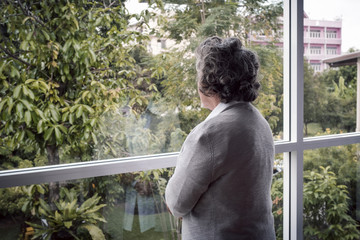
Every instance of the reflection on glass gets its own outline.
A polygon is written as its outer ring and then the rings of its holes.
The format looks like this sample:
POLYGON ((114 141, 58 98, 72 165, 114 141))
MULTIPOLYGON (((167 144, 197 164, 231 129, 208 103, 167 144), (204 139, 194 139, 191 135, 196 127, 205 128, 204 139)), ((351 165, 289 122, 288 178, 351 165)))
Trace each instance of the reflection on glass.
POLYGON ((356 123, 356 98, 357 74, 356 59, 349 54, 359 52, 360 48, 360 34, 358 33, 356 24, 360 19, 358 13, 353 10, 360 6, 359 2, 334 0, 328 1, 321 0, 317 1, 305 0, 304 3, 304 136, 313 136, 353 132, 355 131, 356 123))
MULTIPOLYGON (((0 233, 3 240, 23 239, 33 237, 39 237, 53 239, 136 239, 152 240, 165 239, 174 240, 181 239, 181 220, 175 218, 168 212, 164 198, 165 188, 168 180, 173 173, 173 168, 169 169, 160 169, 143 172, 136 172, 110 176, 84 179, 80 180, 0 189, 1 198, 0 203, 0 233)), ((283 154, 277 154, 274 169, 274 174, 271 194, 273 201, 273 212, 277 239, 281 239, 283 232, 283 175, 282 162, 283 154)))
POLYGON ((4 23, 1 28, 2 34, 0 66, 0 170, 41 166, 179 151, 181 144, 193 127, 206 118, 209 112, 200 108, 196 85, 194 47, 206 37, 216 35, 223 37, 235 36, 240 38, 244 46, 257 51, 261 62, 262 90, 255 104, 270 124, 276 139, 282 139, 282 1, 256 2, 256 15, 252 3, 244 2, 241 7, 234 3, 208 1, 201 5, 194 1, 184 4, 166 4, 163 13, 160 6, 134 0, 123 4, 111 3, 111 11, 106 3, 93 5, 87 1, 70 5, 66 2, 53 3, 46 7, 41 1, 20 4, 0 6, 0 14, 4 23), (37 15, 47 17, 38 21, 55 23, 46 26, 30 20, 22 12, 23 8, 38 10, 37 15), (42 33, 36 35, 34 29, 42 33), (59 19, 59 15, 67 17, 59 19))
POLYGON ((2 200, 0 206, 2 215, 0 221, 0 232, 3 240, 21 239, 33 237, 56 239, 154 239, 180 239, 180 220, 175 219, 168 211, 164 202, 164 190, 169 177, 172 173, 172 169, 160 169, 146 172, 139 172, 105 177, 91 178, 77 181, 25 186, 13 188, 1 189, 2 200))
POLYGON ((359 189, 359 145, 349 145, 345 146, 339 146, 305 151, 304 160, 304 239, 360 239, 360 232, 357 227, 360 219, 359 189))

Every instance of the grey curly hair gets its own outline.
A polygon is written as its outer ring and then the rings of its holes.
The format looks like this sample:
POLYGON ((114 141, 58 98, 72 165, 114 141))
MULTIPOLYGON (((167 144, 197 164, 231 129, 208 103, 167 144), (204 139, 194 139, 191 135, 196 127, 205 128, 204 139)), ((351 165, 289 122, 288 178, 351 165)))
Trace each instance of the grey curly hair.
POLYGON ((252 102, 257 98, 260 85, 257 76, 259 68, 259 63, 257 55, 253 52, 247 49, 243 48, 241 41, 237 38, 232 38, 222 39, 218 37, 210 37, 201 43, 196 50, 196 68, 198 73, 199 89, 205 96, 212 96, 216 95, 220 98, 221 102, 240 101, 252 102))

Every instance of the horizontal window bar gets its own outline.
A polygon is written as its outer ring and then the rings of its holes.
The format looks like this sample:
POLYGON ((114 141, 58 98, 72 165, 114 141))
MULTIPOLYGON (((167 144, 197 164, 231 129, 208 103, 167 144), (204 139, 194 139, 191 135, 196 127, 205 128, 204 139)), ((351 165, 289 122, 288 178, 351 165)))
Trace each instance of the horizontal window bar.
POLYGON ((173 153, 169 154, 163 154, 148 156, 137 157, 95 161, 69 164, 61 164, 57 165, 14 170, 2 171, 0 174, 0 188, 5 188, 10 187, 27 185, 70 180, 111 175, 132 172, 172 167, 176 165, 176 160, 179 153, 173 153))
POLYGON ((320 148, 327 147, 331 147, 336 146, 353 144, 360 143, 360 132, 353 132, 355 133, 350 133, 340 134, 321 136, 304 138, 303 147, 304 150, 320 148))
POLYGON ((285 152, 289 152, 296 151, 296 150, 299 145, 299 144, 295 142, 283 141, 276 141, 275 144, 275 152, 276 154, 285 152))
MULTIPOLYGON (((65 164, 47 166, 21 169, 8 170, 0 172, 0 188, 4 188, 18 186, 51 182, 81 179, 84 178, 104 176, 125 173, 172 167, 176 166, 176 161, 178 154, 177 152, 170 153, 122 158, 65 164)), ((298 151, 301 147, 304 150, 318 148, 360 143, 360 133, 348 133, 346 134, 330 135, 318 137, 305 138, 303 143, 290 142, 286 141, 275 141, 275 153, 298 151)))

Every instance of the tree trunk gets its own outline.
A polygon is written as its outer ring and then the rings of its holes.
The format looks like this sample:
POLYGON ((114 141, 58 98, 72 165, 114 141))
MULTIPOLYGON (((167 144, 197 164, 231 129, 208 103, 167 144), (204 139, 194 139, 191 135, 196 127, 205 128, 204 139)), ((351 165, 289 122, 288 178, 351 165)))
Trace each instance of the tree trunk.
MULTIPOLYGON (((58 147, 55 145, 49 145, 47 146, 46 146, 48 162, 49 165, 55 165, 59 164, 59 156, 58 147)), ((55 204, 54 203, 59 200, 59 183, 57 182, 50 182, 49 185, 49 203, 51 207, 55 208, 55 204)))
POLYGON ((204 0, 201 0, 201 8, 200 12, 201 16, 201 23, 204 24, 205 22, 206 17, 205 12, 204 0))

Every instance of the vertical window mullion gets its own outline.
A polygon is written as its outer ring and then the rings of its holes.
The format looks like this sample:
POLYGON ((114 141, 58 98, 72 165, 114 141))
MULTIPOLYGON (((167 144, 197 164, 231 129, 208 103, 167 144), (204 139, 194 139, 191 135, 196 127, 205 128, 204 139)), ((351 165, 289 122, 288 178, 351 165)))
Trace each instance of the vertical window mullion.
MULTIPOLYGON (((284 49, 283 62, 283 102, 283 130, 284 134, 283 139, 289 142, 291 138, 290 123, 291 119, 290 106, 290 71, 291 73, 290 64, 290 58, 291 54, 290 49, 290 37, 291 33, 290 24, 290 12, 291 0, 284 0, 284 10, 283 45, 284 49)), ((283 239, 287 240, 290 239, 290 208, 291 204, 290 197, 290 154, 287 152, 285 152, 283 158, 283 210, 283 239)))
POLYGON ((291 201, 290 212, 290 240, 303 240, 303 88, 304 90, 303 81, 303 4, 303 0, 294 0, 290 10, 291 24, 290 49, 291 53, 290 66, 291 72, 290 79, 292 88, 291 89, 291 113, 293 117, 291 119, 291 140, 297 142, 297 151, 290 154, 290 159, 291 163, 290 168, 290 197, 291 201))
POLYGON ((303 0, 285 0, 284 3, 284 139, 296 143, 296 151, 284 154, 284 231, 283 235, 284 239, 299 240, 303 239, 303 0))

